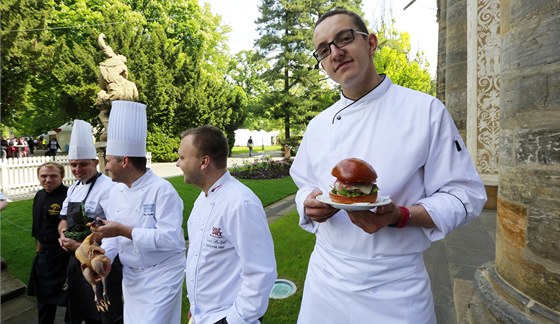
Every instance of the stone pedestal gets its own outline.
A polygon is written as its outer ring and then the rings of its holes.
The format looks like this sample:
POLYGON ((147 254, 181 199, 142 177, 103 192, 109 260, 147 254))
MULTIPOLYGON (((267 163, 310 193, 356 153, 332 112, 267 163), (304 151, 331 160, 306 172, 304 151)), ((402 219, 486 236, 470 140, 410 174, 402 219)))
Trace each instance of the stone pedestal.
POLYGON ((475 275, 474 286, 474 290, 475 294, 468 307, 469 312, 464 322, 475 324, 502 323, 514 323, 518 324, 525 323, 540 323, 545 324, 560 323, 560 313, 554 311, 522 293, 505 281, 497 273, 493 262, 484 265, 478 269, 475 275))
POLYGON ((105 168, 106 162, 105 158, 106 146, 107 143, 104 141, 99 141, 95 143, 95 144, 97 155, 99 162, 98 167, 100 172, 104 174, 108 175, 108 172, 105 172, 105 168))

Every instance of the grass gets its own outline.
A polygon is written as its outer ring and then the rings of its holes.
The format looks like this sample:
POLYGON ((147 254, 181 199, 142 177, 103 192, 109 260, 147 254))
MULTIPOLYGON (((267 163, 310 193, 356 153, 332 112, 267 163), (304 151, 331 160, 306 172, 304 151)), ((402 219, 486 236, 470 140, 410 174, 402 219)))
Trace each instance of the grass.
MULTIPOLYGON (((315 236, 299 228, 297 212, 293 211, 270 224, 270 228, 274 241, 277 264, 278 278, 287 279, 295 283, 298 289, 295 294, 285 299, 271 300, 265 318, 265 323, 272 324, 295 323, 299 312, 305 275, 309 258, 315 242, 315 236)), ((32 200, 11 202, 9 207, 3 211, 0 222, 1 240, 0 248, 7 263, 9 272, 26 284, 34 255, 34 240, 31 236, 31 216, 32 200)), ((240 180, 253 190, 261 200, 264 206, 268 205, 294 193, 297 188, 289 176, 281 179, 261 180, 240 180)), ((184 184, 182 177, 174 177, 168 179, 177 190, 184 202, 184 213, 185 225, 193 204, 200 191, 192 186, 184 184)), ((182 323, 187 323, 188 303, 186 296, 186 289, 183 289, 183 306, 182 323)))
MULTIPOLYGON (((249 148, 245 146, 234 146, 232 149, 232 156, 238 155, 241 154, 249 154, 249 148)), ((277 151, 281 151, 282 149, 281 145, 275 145, 271 146, 265 146, 264 149, 265 152, 277 151)), ((253 153, 262 152, 262 146, 258 145, 253 147, 253 153)))
POLYGON ((269 307, 265 317, 265 323, 271 324, 296 323, 301 303, 304 282, 309 258, 315 243, 315 236, 312 234, 303 230, 299 226, 299 216, 295 210, 270 224, 270 228, 273 238, 275 246, 275 255, 277 262, 277 266, 278 278, 291 280, 297 287, 296 293, 285 299, 270 299, 269 307))

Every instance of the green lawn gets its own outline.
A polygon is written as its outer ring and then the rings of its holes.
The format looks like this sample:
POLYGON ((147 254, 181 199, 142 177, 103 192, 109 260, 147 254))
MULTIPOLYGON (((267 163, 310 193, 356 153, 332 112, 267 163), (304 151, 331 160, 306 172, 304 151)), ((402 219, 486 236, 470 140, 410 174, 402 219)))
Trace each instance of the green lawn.
MULTIPOLYGON (((316 238, 311 234, 300 229, 298 225, 298 216, 295 211, 269 224, 274 241, 278 272, 278 277, 292 281, 297 285, 298 289, 296 293, 288 298, 279 300, 271 300, 265 319, 265 323, 295 323, 297 318, 301 300, 303 284, 310 254, 316 238)), ((31 236, 31 217, 32 199, 28 200, 12 202, 1 214, 0 227, 1 236, 0 245, 2 256, 7 262, 9 271, 26 284, 34 254, 34 240, 31 236)), ((297 189, 290 177, 267 180, 240 180, 253 190, 266 206, 294 193, 297 189)), ((177 190, 184 202, 184 227, 194 202, 200 191, 195 187, 185 184, 181 176, 168 179, 177 190)), ((183 317, 182 322, 187 323, 188 302, 184 293, 183 317)))
MULTIPOLYGON (((249 154, 249 148, 245 146, 234 146, 232 149, 232 155, 234 156, 240 154, 249 154)), ((265 146, 264 149, 265 152, 279 151, 283 148, 279 145, 275 145, 273 146, 265 146)), ((253 147, 253 153, 260 152, 262 152, 262 146, 258 145, 253 147)))

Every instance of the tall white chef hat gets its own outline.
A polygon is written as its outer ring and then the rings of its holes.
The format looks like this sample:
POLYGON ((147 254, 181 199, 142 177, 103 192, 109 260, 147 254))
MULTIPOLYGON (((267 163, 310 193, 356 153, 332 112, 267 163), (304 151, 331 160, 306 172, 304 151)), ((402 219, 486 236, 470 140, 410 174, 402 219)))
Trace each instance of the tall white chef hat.
POLYGON ((69 147, 68 156, 68 160, 75 160, 96 159, 97 157, 96 151, 94 143, 91 124, 82 120, 75 119, 73 123, 69 147))
POLYGON ((108 124, 106 154, 115 156, 146 157, 147 120, 146 113, 146 105, 138 102, 122 101, 113 101, 108 124))

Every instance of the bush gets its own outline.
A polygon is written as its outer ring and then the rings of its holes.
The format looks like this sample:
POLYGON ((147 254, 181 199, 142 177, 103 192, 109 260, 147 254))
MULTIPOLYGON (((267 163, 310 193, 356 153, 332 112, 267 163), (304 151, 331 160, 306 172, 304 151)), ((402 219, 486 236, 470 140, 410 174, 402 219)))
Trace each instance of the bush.
POLYGON ((275 179, 289 176, 289 172, 292 162, 291 158, 285 158, 281 160, 275 160, 267 159, 260 161, 256 161, 252 163, 247 162, 240 166, 235 166, 230 169, 230 174, 237 178, 258 180, 263 179, 275 179))
POLYGON ((152 162, 175 162, 178 158, 178 153, 177 153, 180 143, 180 138, 177 136, 172 136, 167 134, 160 128, 156 126, 155 128, 148 133, 147 140, 147 151, 152 152, 152 162))
POLYGON ((280 142, 283 148, 286 144, 287 145, 291 148, 295 147, 299 147, 300 144, 303 137, 304 136, 293 136, 287 139, 281 139, 280 142))

